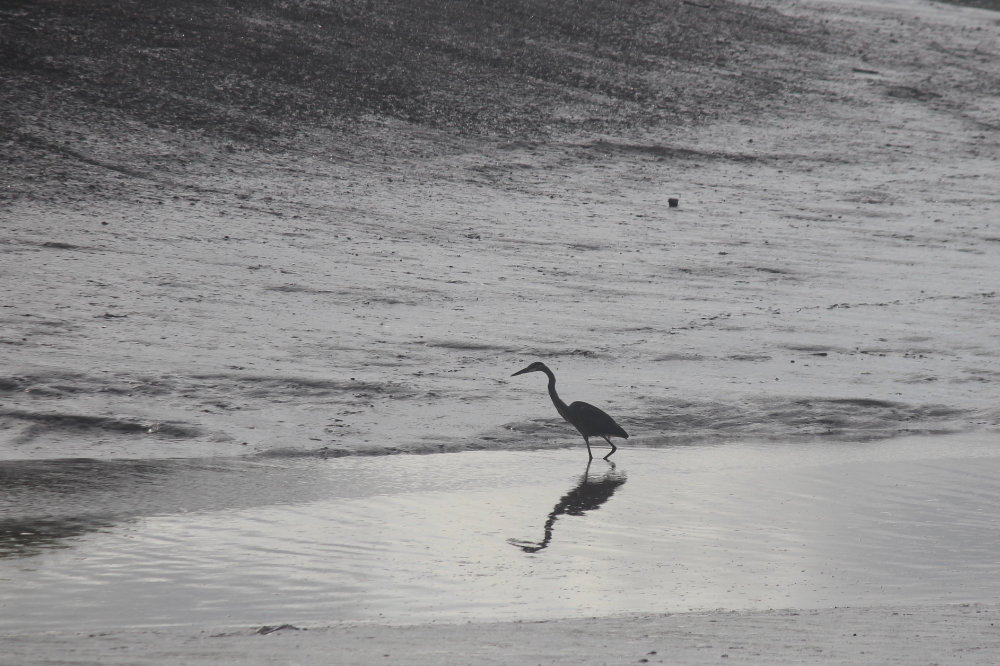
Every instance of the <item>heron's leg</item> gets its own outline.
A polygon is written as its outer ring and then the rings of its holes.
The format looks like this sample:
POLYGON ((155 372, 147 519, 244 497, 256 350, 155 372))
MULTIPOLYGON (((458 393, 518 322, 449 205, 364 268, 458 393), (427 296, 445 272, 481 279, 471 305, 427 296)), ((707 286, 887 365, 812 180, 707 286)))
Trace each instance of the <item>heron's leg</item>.
POLYGON ((589 459, 593 461, 593 457, 592 452, 589 443, 589 438, 585 436, 584 435, 585 442, 587 446, 588 450, 589 459))
POLYGON ((611 450, 603 459, 607 461, 609 457, 616 452, 617 448, 611 441, 607 436, 602 435, 606 442, 611 446, 611 450))

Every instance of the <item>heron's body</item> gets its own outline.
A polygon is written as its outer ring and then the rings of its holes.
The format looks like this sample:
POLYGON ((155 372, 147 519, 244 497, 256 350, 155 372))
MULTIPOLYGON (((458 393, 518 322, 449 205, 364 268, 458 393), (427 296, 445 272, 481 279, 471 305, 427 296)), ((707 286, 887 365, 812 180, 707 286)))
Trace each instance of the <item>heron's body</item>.
POLYGON ((544 372, 548 378, 548 391, 551 399, 558 412, 565 420, 576 428, 584 438, 591 460, 593 456, 589 444, 589 437, 600 436, 611 446, 611 451, 604 457, 605 461, 616 451, 616 447, 609 438, 610 436, 625 438, 629 437, 626 431, 620 426, 604 411, 588 403, 577 401, 568 405, 558 396, 555 386, 556 381, 553 373, 546 365, 540 362, 535 362, 511 376, 514 376, 530 372, 544 372))

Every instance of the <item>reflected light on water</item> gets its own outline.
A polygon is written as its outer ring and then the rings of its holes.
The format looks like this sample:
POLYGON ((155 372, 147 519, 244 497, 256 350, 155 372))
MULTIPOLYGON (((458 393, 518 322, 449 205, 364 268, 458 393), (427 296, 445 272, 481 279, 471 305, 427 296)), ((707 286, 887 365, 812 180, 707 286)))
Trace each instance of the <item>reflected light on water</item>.
POLYGON ((994 482, 1000 467, 992 442, 927 438, 867 445, 727 446, 628 450, 616 466, 597 460, 582 475, 580 451, 486 452, 368 458, 120 463, 3 465, 4 479, 18 479, 0 489, 0 631, 195 624, 228 625, 536 619, 628 613, 989 600, 1000 592, 994 553, 1000 545, 1000 524, 994 516, 1000 490, 994 482))

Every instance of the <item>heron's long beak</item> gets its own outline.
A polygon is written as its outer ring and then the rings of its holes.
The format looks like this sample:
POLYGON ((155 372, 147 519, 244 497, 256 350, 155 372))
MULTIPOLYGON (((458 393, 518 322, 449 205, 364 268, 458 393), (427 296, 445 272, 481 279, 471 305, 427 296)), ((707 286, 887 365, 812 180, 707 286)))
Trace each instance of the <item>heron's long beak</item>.
POLYGON ((510 376, 515 376, 523 374, 528 372, 532 370, 531 369, 530 366, 511 374, 513 375, 510 376))

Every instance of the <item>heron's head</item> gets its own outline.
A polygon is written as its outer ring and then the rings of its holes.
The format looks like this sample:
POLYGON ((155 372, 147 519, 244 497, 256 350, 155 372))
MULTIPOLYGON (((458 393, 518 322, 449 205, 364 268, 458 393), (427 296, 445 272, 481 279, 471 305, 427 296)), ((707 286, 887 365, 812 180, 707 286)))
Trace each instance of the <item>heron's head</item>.
POLYGON ((531 372, 544 372, 548 370, 544 363, 540 362, 534 362, 520 371, 513 373, 512 377, 515 376, 531 372))

